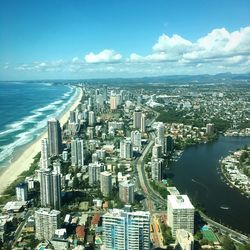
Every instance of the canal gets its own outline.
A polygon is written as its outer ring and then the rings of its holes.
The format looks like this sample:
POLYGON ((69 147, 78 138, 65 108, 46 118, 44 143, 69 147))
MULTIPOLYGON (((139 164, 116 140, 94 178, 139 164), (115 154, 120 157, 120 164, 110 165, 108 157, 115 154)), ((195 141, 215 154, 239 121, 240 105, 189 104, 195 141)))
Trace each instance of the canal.
POLYGON ((207 215, 218 222, 220 222, 234 229, 237 229, 245 233, 250 234, 250 197, 249 199, 240 194, 240 192, 231 188, 221 179, 221 175, 218 171, 219 164, 219 160, 230 153, 230 152, 243 147, 245 145, 250 145, 250 137, 228 137, 220 136, 217 141, 205 144, 193 146, 186 149, 179 160, 170 164, 170 169, 164 172, 164 177, 171 177, 175 185, 182 194, 187 194, 190 198, 199 202, 205 209, 207 215))

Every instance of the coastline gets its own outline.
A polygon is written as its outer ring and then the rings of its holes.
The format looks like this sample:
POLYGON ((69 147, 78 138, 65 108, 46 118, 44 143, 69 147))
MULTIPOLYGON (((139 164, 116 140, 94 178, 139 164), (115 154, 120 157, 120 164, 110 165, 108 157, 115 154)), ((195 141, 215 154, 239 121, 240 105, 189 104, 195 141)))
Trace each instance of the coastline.
MULTIPOLYGON (((8 166, 0 172, 0 196, 4 191, 12 182, 16 180, 19 175, 24 171, 28 170, 30 166, 34 159, 33 158, 40 152, 41 148, 41 139, 47 137, 47 130, 45 129, 38 138, 37 138, 32 142, 25 147, 22 153, 20 152, 19 154, 13 162, 11 162, 9 166, 8 166)), ((57 118, 62 126, 67 122, 69 114, 68 115, 69 111, 73 110, 79 105, 83 95, 83 91, 81 88, 77 87, 80 91, 80 93, 75 101, 65 109, 63 113, 58 117, 57 118)))

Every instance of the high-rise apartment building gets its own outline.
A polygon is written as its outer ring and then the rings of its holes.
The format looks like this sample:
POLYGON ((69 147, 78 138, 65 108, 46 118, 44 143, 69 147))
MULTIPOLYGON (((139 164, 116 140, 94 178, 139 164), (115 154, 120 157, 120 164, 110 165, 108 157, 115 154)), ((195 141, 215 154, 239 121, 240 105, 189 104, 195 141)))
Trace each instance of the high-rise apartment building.
POLYGON ((101 191, 103 195, 103 196, 107 197, 111 194, 112 188, 112 174, 109 172, 105 171, 100 173, 100 183, 101 191))
POLYGON ((187 195, 168 195, 167 201, 168 209, 167 208, 168 223, 171 228, 172 234, 175 238, 176 234, 176 230, 180 229, 184 229, 193 235, 194 231, 194 208, 189 199, 187 195))
POLYGON ((131 159, 133 156, 132 145, 131 141, 126 139, 127 140, 121 140, 120 143, 120 158, 125 159, 131 159))
POLYGON ((92 127, 95 125, 95 115, 94 111, 89 111, 88 116, 88 122, 89 126, 93 126, 92 127))
POLYGON ((126 203, 133 203, 134 201, 134 183, 133 183, 129 181, 124 181, 119 183, 119 196, 120 200, 126 203))
POLYGON ((101 163, 95 162, 94 163, 90 163, 88 166, 89 181, 89 185, 92 185, 98 182, 99 180, 100 182, 100 174, 103 170, 103 165, 101 163))
POLYGON ((150 213, 141 211, 131 212, 126 212, 123 210, 117 209, 113 209, 103 215, 103 230, 104 248, 107 250, 118 250, 122 249, 127 250, 150 250, 150 213))
POLYGON ((209 135, 209 136, 214 134, 214 124, 210 123, 206 125, 206 134, 209 135))
POLYGON ((151 163, 151 171, 152 179, 156 181, 160 181, 162 180, 163 168, 164 159, 160 158, 152 158, 151 163))
POLYGON ((78 138, 76 139, 72 139, 71 142, 71 160, 72 166, 76 166, 80 167, 84 166, 84 143, 82 139, 78 138))
POLYGON ((141 134, 140 132, 136 130, 137 131, 132 131, 131 134, 131 141, 134 149, 139 152, 141 151, 141 134))
POLYGON ((137 129, 141 129, 142 112, 142 111, 138 109, 136 109, 133 114, 133 128, 137 129))
POLYGON ((41 140, 41 153, 40 164, 40 168, 46 169, 47 167, 48 169, 49 164, 48 151, 48 140, 45 138, 41 140))
POLYGON ((35 218, 36 234, 36 238, 40 240, 49 240, 54 236, 55 232, 55 230, 59 228, 60 224, 60 211, 56 210, 51 210, 48 208, 40 208, 39 210, 35 211, 35 218))
POLYGON ((27 201, 28 197, 28 183, 24 182, 19 184, 16 187, 16 197, 17 201, 27 201))
POLYGON ((53 119, 48 120, 48 148, 49 156, 55 156, 60 154, 62 149, 62 137, 60 124, 58 120, 53 118, 53 119))
POLYGON ((111 97, 110 95, 110 109, 112 110, 116 110, 118 106, 118 97, 116 95, 112 95, 111 97))
POLYGON ((45 207, 50 207, 56 209, 60 209, 61 205, 61 175, 58 173, 49 169, 41 169, 38 171, 40 184, 40 189, 41 205, 45 207))
POLYGON ((142 133, 145 133, 146 131, 146 118, 145 114, 142 114, 141 119, 141 128, 140 129, 142 133))

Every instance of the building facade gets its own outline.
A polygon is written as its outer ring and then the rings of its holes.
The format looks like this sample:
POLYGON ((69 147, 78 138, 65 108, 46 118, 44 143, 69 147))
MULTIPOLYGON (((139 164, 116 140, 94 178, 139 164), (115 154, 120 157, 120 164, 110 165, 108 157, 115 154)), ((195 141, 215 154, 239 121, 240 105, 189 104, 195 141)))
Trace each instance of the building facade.
POLYGON ((184 229, 193 235, 194 231, 194 208, 189 199, 187 195, 168 195, 167 201, 168 207, 167 211, 168 219, 168 223, 171 228, 172 234, 175 238, 176 234, 176 230, 180 229, 184 229))

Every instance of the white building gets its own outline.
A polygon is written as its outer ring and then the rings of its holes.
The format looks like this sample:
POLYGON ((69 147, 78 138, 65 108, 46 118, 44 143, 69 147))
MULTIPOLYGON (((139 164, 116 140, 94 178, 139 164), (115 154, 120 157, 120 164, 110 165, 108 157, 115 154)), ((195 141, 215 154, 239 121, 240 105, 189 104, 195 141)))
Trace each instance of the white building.
POLYGON ((101 172, 100 177, 100 185, 102 194, 106 197, 109 196, 112 190, 112 174, 110 172, 104 171, 105 172, 101 172))
POLYGON ((145 114, 142 114, 141 119, 141 129, 140 129, 142 133, 145 133, 146 131, 146 118, 145 114))
POLYGON ((84 159, 85 161, 84 154, 84 143, 82 139, 78 138, 76 139, 72 139, 71 142, 71 162, 72 166, 76 166, 80 167, 84 166, 84 159))
POLYGON ((48 140, 45 138, 41 140, 41 153, 40 164, 40 168, 46 169, 47 167, 48 169, 49 164, 48 151, 48 140))
POLYGON ((152 149, 152 158, 161 158, 162 154, 162 146, 158 144, 155 144, 152 149))
POLYGON ((118 250, 122 249, 127 250, 146 250, 150 249, 150 216, 149 212, 144 212, 140 211, 134 212, 126 212, 123 210, 117 209, 113 209, 103 215, 103 237, 104 249, 109 250, 118 250))
POLYGON ((16 195, 17 201, 27 201, 28 197, 28 184, 25 182, 21 183, 16 186, 16 195))
POLYGON ((89 111, 88 116, 88 122, 89 126, 93 126, 92 127, 95 125, 95 115, 94 111, 89 111))
POLYGON ((171 228, 172 234, 175 238, 176 234, 176 230, 179 229, 184 229, 193 235, 194 231, 194 208, 189 199, 187 195, 168 195, 167 201, 168 207, 167 213, 168 217, 168 223, 171 228))
POLYGON ((210 123, 206 125, 206 134, 209 135, 213 135, 214 133, 214 124, 210 123))
POLYGON ((48 208, 40 208, 39 210, 35 211, 35 218, 36 234, 36 238, 40 240, 49 240, 54 236, 55 232, 55 230, 59 228, 60 224, 60 211, 56 210, 51 210, 48 208))
POLYGON ((131 141, 126 139, 127 140, 124 140, 120 141, 120 158, 125 159, 131 159, 133 155, 132 146, 132 145, 131 141))
POLYGON ((151 163, 151 171, 152 179, 156 181, 160 181, 162 180, 163 168, 164 159, 160 158, 152 158, 151 163))
POLYGON ((126 203, 133 203, 134 201, 134 183, 131 183, 131 182, 127 180, 128 181, 124 181, 120 183, 119 184, 119 196, 120 200, 126 203))
POLYGON ((136 130, 137 131, 132 131, 131 134, 131 140, 133 147, 134 150, 140 152, 141 150, 141 134, 140 132, 136 130))
POLYGON ((99 180, 100 182, 100 174, 103 170, 103 165, 101 163, 95 162, 94 163, 90 163, 88 166, 89 181, 89 185, 92 185, 98 182, 99 180))
POLYGON ((189 232, 183 229, 180 229, 176 230, 176 249, 183 250, 193 250, 194 244, 194 239, 193 235, 189 232))
POLYGON ((49 169, 42 169, 38 171, 38 175, 40 184, 40 191, 41 205, 45 207, 50 207, 56 209, 60 209, 61 205, 61 175, 58 173, 49 169))

